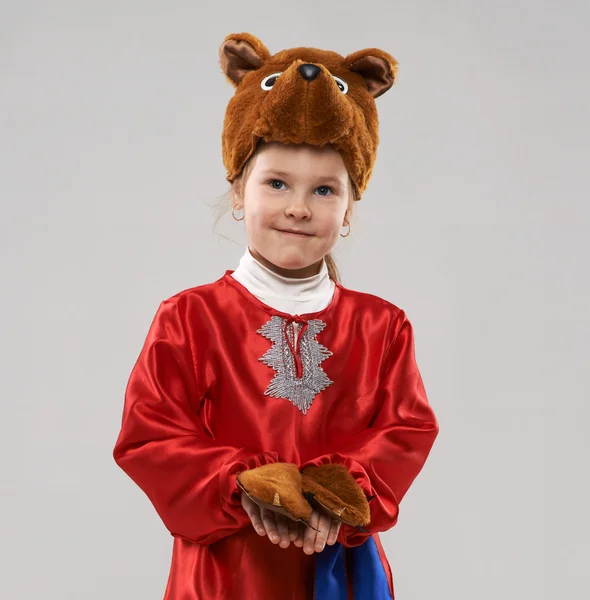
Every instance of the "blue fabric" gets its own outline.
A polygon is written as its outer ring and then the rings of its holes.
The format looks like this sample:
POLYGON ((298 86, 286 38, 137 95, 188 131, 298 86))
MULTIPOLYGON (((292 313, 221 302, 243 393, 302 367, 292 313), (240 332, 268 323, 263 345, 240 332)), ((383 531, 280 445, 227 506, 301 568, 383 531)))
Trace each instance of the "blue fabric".
POLYGON ((331 546, 326 545, 323 551, 316 555, 315 593, 314 600, 348 600, 346 568, 344 553, 344 547, 338 542, 331 546))
POLYGON ((329 546, 316 556, 315 595, 314 600, 347 600, 348 596, 345 560, 345 552, 351 553, 354 600, 393 600, 388 585, 387 576, 379 555, 378 549, 373 537, 369 537, 362 545, 346 549, 339 543, 329 546))

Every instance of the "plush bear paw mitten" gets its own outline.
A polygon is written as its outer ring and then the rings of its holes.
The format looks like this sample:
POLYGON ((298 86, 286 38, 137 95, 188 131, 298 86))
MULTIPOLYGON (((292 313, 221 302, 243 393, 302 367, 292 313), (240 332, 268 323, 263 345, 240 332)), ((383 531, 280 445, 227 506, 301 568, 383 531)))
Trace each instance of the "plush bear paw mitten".
POLYGON ((370 514, 369 501, 364 492, 344 465, 338 464, 326 464, 319 466, 309 466, 302 471, 302 490, 304 495, 310 503, 319 507, 333 518, 345 524, 352 525, 362 531, 366 531, 362 526, 370 524, 370 514))
POLYGON ((236 480, 238 485, 250 499, 260 506, 277 512, 295 521, 301 521, 308 525, 313 509, 302 494, 302 478, 298 465, 287 463, 272 463, 238 473, 236 480))

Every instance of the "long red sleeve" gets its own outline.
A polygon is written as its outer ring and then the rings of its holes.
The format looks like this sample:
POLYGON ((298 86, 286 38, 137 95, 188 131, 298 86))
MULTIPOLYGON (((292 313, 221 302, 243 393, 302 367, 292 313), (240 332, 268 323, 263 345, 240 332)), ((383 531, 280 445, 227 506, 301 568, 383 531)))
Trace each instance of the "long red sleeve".
POLYGON ((415 360, 414 338, 412 326, 404 312, 400 311, 398 330, 387 353, 376 398, 377 407, 376 414, 371 426, 332 452, 308 461, 300 467, 330 463, 345 464, 367 496, 375 496, 370 502, 371 520, 366 533, 350 526, 341 526, 339 540, 345 547, 359 546, 373 533, 385 531, 394 526, 397 520, 401 500, 421 470, 438 434, 438 422, 428 401, 422 379, 415 360))
POLYGON ((203 426, 197 411, 200 400, 196 378, 196 368, 187 335, 175 303, 168 300, 161 303, 127 384, 121 430, 113 452, 114 460, 147 495, 171 534, 201 544, 210 544, 249 524, 249 519, 241 504, 235 476, 240 471, 283 460, 276 452, 255 453, 246 448, 217 443, 203 426))

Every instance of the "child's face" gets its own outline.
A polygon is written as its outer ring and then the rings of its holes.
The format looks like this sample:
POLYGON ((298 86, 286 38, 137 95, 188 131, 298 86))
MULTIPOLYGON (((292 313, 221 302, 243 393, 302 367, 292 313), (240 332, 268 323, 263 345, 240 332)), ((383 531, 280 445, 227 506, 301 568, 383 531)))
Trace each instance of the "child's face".
MULTIPOLYGON (((244 187, 242 202, 235 203, 238 208, 243 206, 249 246, 255 256, 259 255, 278 268, 290 270, 304 269, 318 263, 332 248, 337 240, 351 204, 348 173, 339 152, 331 147, 321 148, 309 145, 273 143, 261 144, 254 161, 254 165, 244 187), (302 234, 286 233, 299 230, 302 234)), ((302 273, 298 276, 305 276, 310 273, 302 273)))

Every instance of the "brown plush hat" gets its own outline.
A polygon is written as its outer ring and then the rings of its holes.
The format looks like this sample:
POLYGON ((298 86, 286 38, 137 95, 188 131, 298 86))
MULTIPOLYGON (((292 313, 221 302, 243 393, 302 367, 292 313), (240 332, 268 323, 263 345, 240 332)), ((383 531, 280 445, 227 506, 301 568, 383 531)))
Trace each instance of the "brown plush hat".
POLYGON ((229 34, 221 45, 219 53, 222 70, 236 90, 226 109, 222 139, 223 160, 228 173, 226 178, 230 183, 238 176, 260 140, 295 144, 304 143, 320 146, 331 144, 340 152, 354 186, 357 200, 361 198, 370 178, 374 164, 379 140, 378 121, 375 99, 390 89, 394 82, 397 70, 397 61, 385 51, 373 48, 357 51, 345 57, 333 51, 302 47, 283 50, 273 56, 259 39, 249 33, 229 34))

